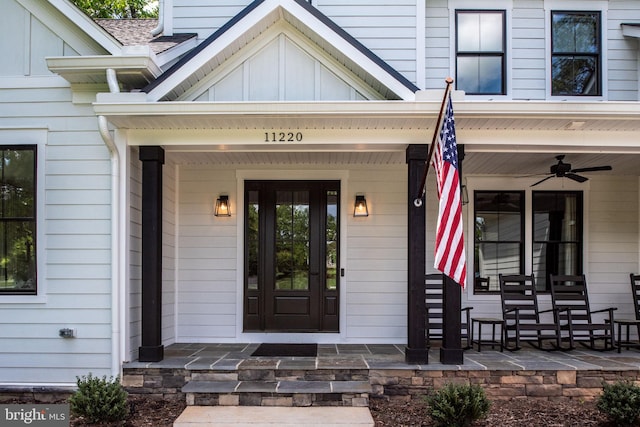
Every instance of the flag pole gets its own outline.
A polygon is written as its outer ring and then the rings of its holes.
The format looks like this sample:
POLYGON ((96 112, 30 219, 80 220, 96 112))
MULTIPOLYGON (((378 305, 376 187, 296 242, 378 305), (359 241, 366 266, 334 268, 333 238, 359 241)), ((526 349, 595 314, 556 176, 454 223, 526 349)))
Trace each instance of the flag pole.
POLYGON ((445 78, 446 86, 440 109, 428 154, 425 162, 425 166, 420 186, 413 204, 417 207, 422 206, 422 198, 425 192, 425 186, 429 168, 433 155, 438 134, 440 130, 441 126, 440 126, 445 106, 446 100, 450 90, 451 85, 454 80, 450 77, 445 78))

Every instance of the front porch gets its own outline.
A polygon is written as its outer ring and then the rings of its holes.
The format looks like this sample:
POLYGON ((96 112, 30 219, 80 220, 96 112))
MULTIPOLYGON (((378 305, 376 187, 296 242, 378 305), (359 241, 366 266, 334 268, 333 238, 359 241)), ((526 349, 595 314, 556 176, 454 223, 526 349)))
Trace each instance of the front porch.
POLYGON ((165 358, 159 362, 129 362, 124 364, 122 382, 131 394, 148 394, 167 399, 186 399, 188 405, 275 406, 367 406, 370 398, 386 397, 407 400, 418 398, 449 382, 481 384, 491 400, 521 397, 541 399, 592 399, 601 392, 603 383, 621 380, 640 381, 640 352, 635 349, 609 352, 600 352, 578 349, 568 352, 546 352, 527 348, 514 352, 484 349, 480 352, 472 349, 465 351, 463 365, 445 365, 438 361, 439 348, 430 348, 431 363, 422 365, 406 364, 403 345, 319 344, 317 357, 251 357, 258 344, 190 344, 172 344, 165 349, 165 358))

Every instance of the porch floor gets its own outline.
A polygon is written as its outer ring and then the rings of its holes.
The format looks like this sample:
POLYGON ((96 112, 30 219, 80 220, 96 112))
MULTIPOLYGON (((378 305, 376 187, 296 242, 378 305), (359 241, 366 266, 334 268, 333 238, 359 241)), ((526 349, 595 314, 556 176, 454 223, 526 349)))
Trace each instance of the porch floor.
POLYGON ((417 365, 405 363, 404 346, 391 344, 318 344, 318 352, 316 357, 258 357, 250 356, 259 344, 213 344, 180 343, 167 346, 164 352, 164 359, 159 362, 143 362, 135 361, 123 363, 123 368, 128 369, 145 368, 230 371, 264 364, 265 359, 269 359, 269 365, 279 370, 343 369, 436 371, 484 371, 569 371, 573 370, 604 371, 640 370, 640 351, 636 349, 623 349, 620 354, 616 350, 603 352, 579 348, 571 351, 543 351, 525 346, 519 351, 506 351, 502 352, 485 347, 481 352, 471 349, 464 351, 464 363, 460 365, 442 364, 439 359, 440 348, 434 347, 429 350, 429 363, 417 365))

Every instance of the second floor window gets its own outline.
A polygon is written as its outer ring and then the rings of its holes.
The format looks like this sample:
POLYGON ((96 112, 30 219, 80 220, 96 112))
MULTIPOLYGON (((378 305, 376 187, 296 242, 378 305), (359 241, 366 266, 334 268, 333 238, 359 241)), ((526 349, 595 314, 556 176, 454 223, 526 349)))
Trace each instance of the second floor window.
POLYGON ((456 74, 457 89, 462 90, 471 95, 505 95, 505 11, 484 11, 458 10, 456 14, 456 74))
POLYGON ((552 54, 551 63, 552 95, 559 96, 601 96, 601 48, 600 25, 601 17, 600 12, 572 11, 551 11, 551 18, 552 32, 551 36, 552 54))

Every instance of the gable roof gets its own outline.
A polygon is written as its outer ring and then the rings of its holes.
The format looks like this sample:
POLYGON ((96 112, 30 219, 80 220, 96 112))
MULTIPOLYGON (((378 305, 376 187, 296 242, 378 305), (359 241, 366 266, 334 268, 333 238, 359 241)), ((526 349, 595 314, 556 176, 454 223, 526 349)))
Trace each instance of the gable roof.
POLYGON ((150 101, 171 100, 176 98, 229 57, 276 23, 283 20, 314 42, 332 57, 388 99, 397 99, 412 100, 419 88, 363 45, 305 0, 255 0, 238 14, 144 89, 150 101))

